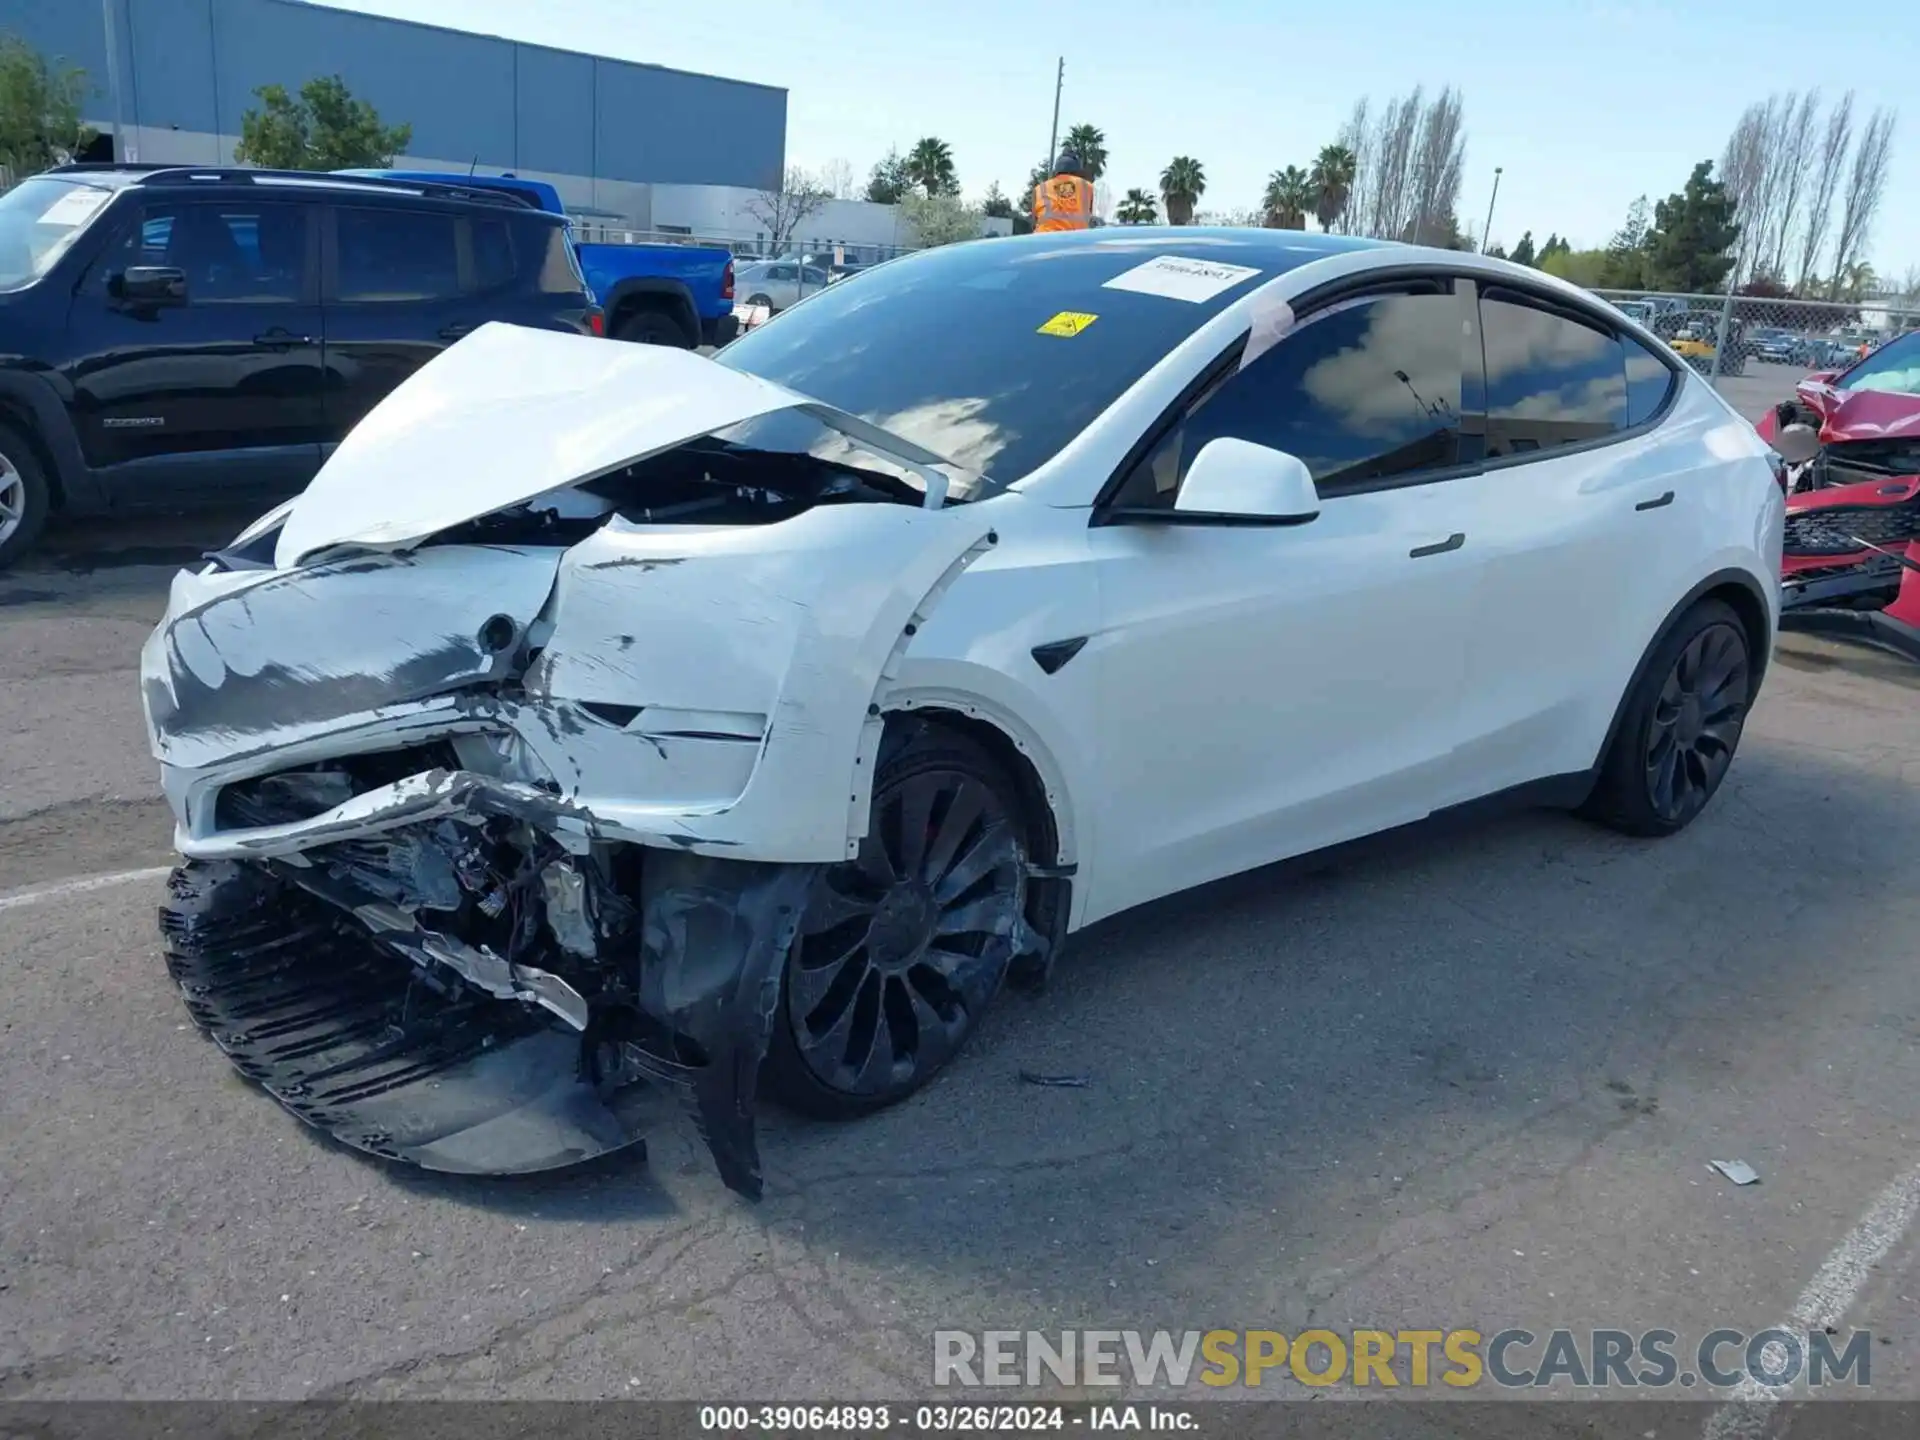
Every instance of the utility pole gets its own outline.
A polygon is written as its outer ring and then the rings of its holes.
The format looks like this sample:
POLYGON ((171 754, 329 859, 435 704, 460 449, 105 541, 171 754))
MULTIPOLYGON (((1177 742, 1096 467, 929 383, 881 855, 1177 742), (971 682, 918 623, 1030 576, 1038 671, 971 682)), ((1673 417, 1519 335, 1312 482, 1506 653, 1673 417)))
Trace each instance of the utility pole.
POLYGON ((1057 156, 1058 129, 1060 105, 1064 76, 1064 56, 1058 60, 1056 76, 1056 88, 1047 165, 1049 177, 1053 170, 1057 156))
POLYGON ((1486 253, 1490 240, 1491 222, 1503 168, 1497 166, 1494 173, 1494 182, 1490 197, 1488 210, 1479 253, 1486 253))
POLYGON ((113 158, 116 163, 127 163, 137 160, 137 148, 126 131, 122 103, 123 94, 118 36, 115 13, 119 0, 103 0, 103 18, 107 53, 111 114, 113 158))

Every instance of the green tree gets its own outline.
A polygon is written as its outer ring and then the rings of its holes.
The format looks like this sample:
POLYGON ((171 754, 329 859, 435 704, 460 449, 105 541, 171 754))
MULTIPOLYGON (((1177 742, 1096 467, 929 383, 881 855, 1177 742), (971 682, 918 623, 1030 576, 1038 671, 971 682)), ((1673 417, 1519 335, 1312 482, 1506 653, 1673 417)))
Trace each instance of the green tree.
POLYGON ((893 205, 898 203, 914 182, 908 171, 907 160, 895 149, 890 149, 886 156, 872 167, 865 193, 866 200, 873 203, 893 205))
POLYGON ((949 193, 926 195, 910 192, 900 200, 900 214, 912 228, 921 246, 931 247, 980 238, 983 232, 982 213, 964 205, 958 197, 949 193))
POLYGON ((1357 160, 1352 150, 1341 143, 1324 146, 1314 160, 1310 175, 1314 195, 1313 210, 1324 231, 1331 229, 1345 214, 1357 172, 1357 160))
POLYGON ((1308 172, 1297 166, 1291 166, 1273 172, 1268 179, 1263 198, 1263 220, 1268 228, 1304 230, 1307 214, 1314 202, 1314 189, 1308 172))
POLYGON ((383 126, 376 110, 368 102, 354 98, 340 76, 310 78, 301 88, 297 100, 278 84, 262 86, 253 91, 262 108, 245 111, 241 123, 241 138, 234 151, 235 162, 277 169, 327 171, 344 168, 376 168, 389 166, 412 140, 412 125, 383 126))
POLYGON ((1192 223, 1195 206, 1205 191, 1206 181, 1201 163, 1193 157, 1177 156, 1169 163, 1160 176, 1160 190, 1165 206, 1169 224, 1180 225, 1192 223))
POLYGON ((1546 269, 1549 262, 1557 257, 1561 257, 1572 253, 1571 243, 1554 233, 1550 235, 1548 240, 1537 253, 1534 264, 1539 268, 1546 269))
POLYGON ((1034 230, 1033 198, 1036 188, 1052 175, 1047 162, 1043 161, 1032 167, 1023 191, 1012 199, 1013 213, 1013 234, 1025 234, 1034 230))
POLYGON ((53 64, 13 33, 0 32, 0 163, 19 178, 71 159, 95 138, 94 132, 80 122, 79 107, 89 90, 84 69, 53 64))
POLYGON ((918 140, 905 159, 905 172, 912 184, 918 186, 926 196, 957 196, 960 187, 950 145, 939 137, 929 136, 918 140))
POLYGON ((1606 248, 1607 259, 1600 283, 1603 288, 1633 289, 1647 288, 1647 245, 1651 230, 1650 206, 1644 195, 1637 198, 1630 207, 1623 225, 1610 239, 1606 248))
POLYGON ((1532 267, 1536 262, 1536 253, 1531 231, 1527 230, 1507 257, 1515 263, 1532 267))
POLYGON ((1091 124, 1080 124, 1070 128, 1062 145, 1059 160, 1072 160, 1075 172, 1090 182, 1098 182, 1106 172, 1109 155, 1103 130, 1091 124))
POLYGON ((1829 298, 1851 304, 1856 303, 1873 293, 1878 287, 1878 278, 1872 266, 1864 261, 1856 261, 1836 273, 1829 287, 1829 298))
POLYGON ((1599 249, 1575 251, 1563 243, 1550 256, 1543 255, 1538 267, 1546 273, 1586 288, 1600 288, 1609 257, 1607 251, 1599 249))
POLYGON ((1136 187, 1128 190, 1116 210, 1116 218, 1121 224, 1136 225, 1158 223, 1158 209, 1154 197, 1146 190, 1136 187))
POLYGON ((1712 178, 1713 161, 1697 163, 1683 190, 1658 203, 1647 248, 1649 284, 1657 289, 1697 294, 1712 293, 1724 282, 1734 263, 1733 249, 1741 233, 1734 219, 1734 206, 1722 183, 1712 178))
POLYGON ((983 216, 1010 220, 1014 218, 1014 207, 1012 202, 1001 190, 996 181, 991 183, 981 203, 980 212, 983 216))

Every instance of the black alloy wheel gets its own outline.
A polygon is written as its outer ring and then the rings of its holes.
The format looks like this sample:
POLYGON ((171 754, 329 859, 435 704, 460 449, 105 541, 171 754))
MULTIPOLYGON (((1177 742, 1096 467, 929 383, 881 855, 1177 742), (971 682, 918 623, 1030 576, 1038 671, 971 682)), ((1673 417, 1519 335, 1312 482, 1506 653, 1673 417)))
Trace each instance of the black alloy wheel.
POLYGON ((1627 696, 1591 796, 1580 809, 1588 817, 1629 835, 1656 837, 1674 834, 1692 822, 1703 810, 1729 771, 1754 694, 1756 676, 1748 630, 1734 610, 1720 599, 1701 600, 1678 619, 1653 647, 1627 696))
POLYGON ((1010 789, 989 757, 963 738, 929 727, 880 767, 869 830, 855 859, 822 871, 812 890, 784 976, 784 1004, 769 1056, 769 1096, 808 1114, 840 1119, 895 1103, 925 1085, 957 1054, 1001 984, 1025 928, 1026 858, 1021 820, 1010 789))
POLYGON ((1663 822, 1682 826, 1703 808, 1729 768, 1744 723, 1750 692, 1750 672, 1745 635, 1738 625, 1720 622, 1699 631, 1679 654, 1668 671, 1653 708, 1645 750, 1645 774, 1651 808, 1663 822))

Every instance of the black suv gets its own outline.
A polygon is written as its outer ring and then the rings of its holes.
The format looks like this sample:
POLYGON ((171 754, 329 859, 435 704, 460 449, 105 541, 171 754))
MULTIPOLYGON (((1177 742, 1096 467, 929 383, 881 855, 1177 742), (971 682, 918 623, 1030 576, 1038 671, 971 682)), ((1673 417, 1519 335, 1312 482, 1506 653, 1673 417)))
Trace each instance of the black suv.
POLYGON ((490 320, 601 335, 604 327, 560 218, 496 190, 243 169, 70 165, 27 179, 0 197, 0 570, 27 550, 49 515, 233 501, 270 502, 298 492, 353 425, 416 368, 462 335, 490 320))

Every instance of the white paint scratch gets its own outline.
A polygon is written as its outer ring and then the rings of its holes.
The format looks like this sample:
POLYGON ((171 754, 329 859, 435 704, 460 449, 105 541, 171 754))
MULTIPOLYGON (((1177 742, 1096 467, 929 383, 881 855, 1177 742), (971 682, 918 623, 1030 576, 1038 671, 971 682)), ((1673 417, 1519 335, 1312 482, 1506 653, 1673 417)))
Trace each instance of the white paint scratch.
POLYGON ((83 893, 130 883, 159 879, 169 875, 171 867, 161 866, 77 878, 11 894, 0 896, 0 912, 83 893))
MULTIPOLYGON (((1903 1239, 1920 1211, 1920 1165, 1915 1166, 1887 1186, 1862 1218, 1830 1254, 1778 1328, 1800 1335, 1839 1324, 1874 1269, 1903 1239)), ((1792 1395, 1792 1386, 1769 1386, 1747 1374, 1729 1394, 1727 1403, 1710 1417, 1703 1433, 1704 1440, 1758 1440, 1766 1434, 1772 1407, 1792 1395)), ((1780 1365, 1785 1357, 1768 1356, 1766 1369, 1780 1365)))

